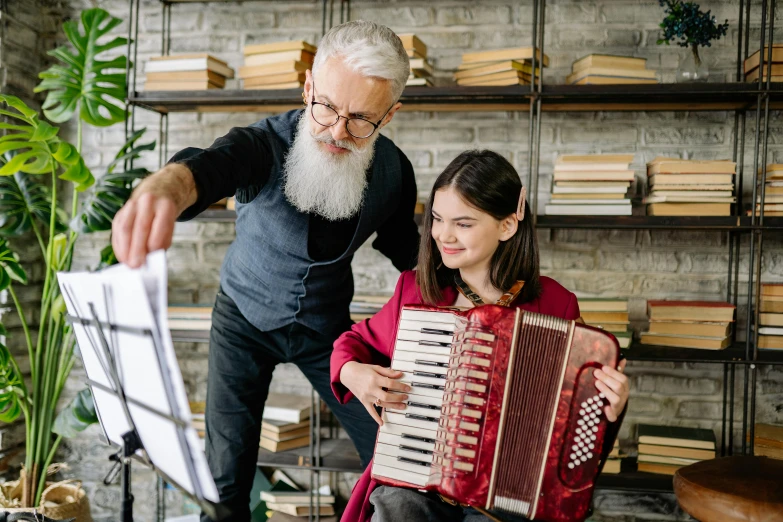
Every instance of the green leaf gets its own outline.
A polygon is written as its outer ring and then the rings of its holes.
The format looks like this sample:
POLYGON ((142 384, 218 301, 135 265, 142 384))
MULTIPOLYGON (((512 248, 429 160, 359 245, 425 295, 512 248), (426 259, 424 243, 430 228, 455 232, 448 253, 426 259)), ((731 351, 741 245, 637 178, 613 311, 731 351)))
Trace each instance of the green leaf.
POLYGON ((66 142, 59 142, 56 150, 53 156, 59 162, 66 165, 74 165, 79 161, 80 155, 76 147, 66 142))
POLYGON ((52 267, 56 270, 61 270, 66 260, 68 249, 68 243, 67 236, 61 233, 54 236, 53 240, 47 247, 47 262, 48 266, 52 267))
POLYGON ((0 270, 0 290, 6 290, 13 279, 23 284, 27 284, 28 279, 26 273, 19 262, 19 256, 11 250, 5 238, 0 238, 0 266, 3 270, 0 270))
POLYGON ((92 396, 90 390, 87 388, 77 394, 77 396, 64 408, 56 418, 52 430, 55 433, 68 438, 74 437, 91 425, 98 422, 98 418, 96 413, 92 396))
POLYGON ((51 152, 56 146, 58 128, 52 126, 45 122, 39 122, 37 112, 28 107, 16 97, 4 95, 0 95, 0 101, 5 103, 7 107, 14 110, 0 109, 0 114, 17 120, 23 123, 18 125, 6 125, 6 130, 16 130, 0 137, 0 156, 12 152, 16 154, 12 157, 8 157, 0 169, 0 176, 6 176, 21 172, 32 174, 40 174, 50 172, 54 166, 54 162, 51 152))
POLYGON ((146 129, 135 132, 123 146, 107 168, 107 173, 97 179, 94 187, 88 194, 77 215, 71 223, 71 228, 76 231, 85 233, 110 230, 113 218, 130 196, 135 182, 147 176, 150 172, 145 168, 134 168, 125 170, 121 168, 125 161, 138 158, 143 151, 154 150, 155 142, 138 145, 136 143, 144 133, 146 129), (118 167, 119 171, 115 172, 118 167))
POLYGON ((51 125, 45 122, 39 122, 38 125, 30 138, 30 141, 35 142, 44 142, 49 141, 57 135, 59 128, 51 126, 51 125))
POLYGON ((80 157, 78 162, 68 167, 64 173, 59 176, 60 179, 73 182, 77 185, 75 188, 79 193, 87 189, 94 184, 95 180, 92 174, 84 162, 80 157))
POLYGON ((122 22, 103 9, 95 8, 84 11, 81 16, 82 27, 75 21, 66 22, 63 28, 72 48, 62 46, 48 53, 62 62, 39 74, 41 83, 35 88, 35 92, 49 91, 43 106, 45 116, 55 122, 61 123, 70 119, 78 107, 80 111, 80 118, 87 123, 96 126, 108 126, 124 120, 127 116, 124 102, 126 91, 126 72, 127 59, 123 54, 104 61, 97 57, 103 53, 127 45, 127 38, 116 37, 105 43, 98 42, 122 22))
MULTIPOLYGON (((12 176, 0 177, 0 237, 17 237, 29 232, 33 218, 46 227, 50 225, 51 191, 48 185, 37 181, 35 177, 19 172, 12 176)), ((66 222, 68 217, 63 210, 57 207, 56 232, 62 232, 67 229, 66 222)), ((5 163, 5 157, 0 157, 0 164, 5 163)))
POLYGON ((96 271, 119 263, 114 252, 111 243, 105 247, 105 248, 101 250, 100 257, 100 261, 99 265, 95 268, 96 271))
MULTIPOLYGON (((19 416, 21 412, 20 402, 23 398, 25 394, 24 383, 21 376, 16 370, 12 354, 8 348, 4 344, 0 342, 0 421, 7 423, 15 421, 19 416)), ((4 326, 2 334, 5 335, 5 330, 4 326)))

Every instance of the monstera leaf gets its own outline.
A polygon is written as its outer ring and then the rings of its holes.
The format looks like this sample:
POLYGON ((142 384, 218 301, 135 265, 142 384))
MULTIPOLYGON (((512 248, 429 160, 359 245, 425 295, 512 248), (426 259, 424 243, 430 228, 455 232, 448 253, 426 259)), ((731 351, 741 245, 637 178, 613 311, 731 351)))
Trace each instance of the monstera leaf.
POLYGON ((19 257, 15 252, 11 251, 6 239, 0 239, 0 291, 6 290, 13 280, 17 281, 23 284, 27 284, 27 274, 19 263, 19 257))
POLYGON ((96 413, 92 396, 90 390, 85 388, 62 410, 55 420, 52 431, 65 437, 73 437, 84 430, 91 425, 98 422, 98 418, 96 413))
POLYGON ((155 141, 140 145, 135 144, 142 136, 147 129, 141 129, 131 136, 107 168, 107 173, 99 178, 85 200, 80 211, 71 223, 71 228, 78 232, 92 232, 110 230, 114 216, 127 201, 132 191, 133 182, 148 175, 149 171, 143 167, 124 169, 123 166, 127 161, 138 158, 143 151, 153 150, 156 145, 155 141))
MULTIPOLYGON (((19 172, 11 176, 0 177, 0 236, 7 237, 19 237, 30 230, 33 219, 36 219, 45 226, 49 227, 51 208, 51 192, 49 186, 37 182, 32 176, 19 172)), ((56 225, 57 232, 63 232, 66 228, 67 216, 63 210, 58 207, 56 209, 57 214, 56 225)), ((0 158, 0 164, 4 160, 0 158)))
POLYGON ((126 92, 126 56, 119 56, 106 60, 98 60, 101 53, 127 45, 127 38, 117 37, 99 45, 98 40, 123 22, 102 9, 94 8, 82 12, 81 19, 83 27, 82 32, 77 21, 64 22, 64 31, 73 48, 62 46, 48 53, 62 62, 39 74, 42 82, 35 88, 35 92, 49 91, 43 106, 45 116, 53 122, 61 123, 69 120, 78 108, 81 120, 95 126, 108 126, 125 119, 124 99, 126 92))
MULTIPOLYGON (((18 418, 21 412, 20 402, 24 396, 24 391, 22 378, 8 348, 2 343, 0 343, 0 421, 7 423, 12 422, 18 418)), ((4 327, 0 324, 0 335, 5 336, 6 332, 4 327)))

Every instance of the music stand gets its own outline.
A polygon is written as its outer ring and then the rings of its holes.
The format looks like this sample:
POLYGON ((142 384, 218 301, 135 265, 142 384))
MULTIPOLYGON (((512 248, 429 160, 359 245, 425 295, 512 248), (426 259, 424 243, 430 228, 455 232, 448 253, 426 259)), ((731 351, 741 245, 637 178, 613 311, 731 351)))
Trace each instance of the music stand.
POLYGON ((122 470, 122 522, 132 522, 131 458, 142 462, 198 504, 209 517, 216 521, 225 520, 230 514, 226 507, 220 504, 216 487, 199 444, 198 437, 190 422, 190 413, 182 379, 176 361, 171 342, 163 343, 144 284, 149 283, 138 273, 127 269, 109 274, 59 273, 60 285, 69 313, 65 318, 73 327, 104 436, 110 444, 121 448, 119 459, 122 470), (123 316, 122 325, 116 318, 123 316))

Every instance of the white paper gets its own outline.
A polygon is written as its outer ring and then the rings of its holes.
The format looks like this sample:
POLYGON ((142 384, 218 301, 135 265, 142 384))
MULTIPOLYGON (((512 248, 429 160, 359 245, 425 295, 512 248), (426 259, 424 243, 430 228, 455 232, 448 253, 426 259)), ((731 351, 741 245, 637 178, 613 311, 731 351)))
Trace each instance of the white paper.
MULTIPOLYGON (((197 488, 189 471, 189 465, 193 466, 202 497, 213 502, 219 502, 218 493, 196 433, 191 424, 191 415, 186 392, 167 324, 167 280, 165 251, 157 251, 148 256, 146 264, 137 270, 119 264, 97 273, 59 273, 58 277, 70 315, 91 318, 89 303, 93 305, 100 320, 126 327, 149 330, 150 336, 119 330, 105 331, 128 402, 129 413, 150 461, 173 481, 190 493, 196 495, 197 488), (184 422, 188 427, 178 431, 176 425, 156 412, 171 416, 184 422)), ((113 389, 112 380, 106 371, 108 363, 99 344, 96 328, 73 325, 89 379, 113 389)), ((118 445, 122 443, 121 435, 130 429, 117 398, 93 387, 96 407, 107 438, 118 445)))

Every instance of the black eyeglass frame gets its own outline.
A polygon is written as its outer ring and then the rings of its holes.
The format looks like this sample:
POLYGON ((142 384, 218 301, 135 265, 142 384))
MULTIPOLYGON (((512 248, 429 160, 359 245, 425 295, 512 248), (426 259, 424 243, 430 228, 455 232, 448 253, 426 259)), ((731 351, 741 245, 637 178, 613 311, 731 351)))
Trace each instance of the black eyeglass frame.
POLYGON ((327 104, 315 101, 315 86, 313 81, 313 91, 310 105, 311 107, 311 116, 316 123, 325 127, 329 127, 337 125, 340 121, 340 119, 346 119, 346 131, 352 136, 357 139, 366 139, 371 137, 375 133, 386 116, 397 102, 395 101, 377 122, 376 124, 366 118, 356 117, 350 118, 342 116, 332 107, 327 104), (326 125, 318 121, 313 114, 313 105, 321 105, 328 108, 334 112, 337 117, 336 121, 330 125, 326 125), (361 120, 370 124, 373 126, 372 132, 366 136, 357 136, 351 132, 348 125, 351 120, 361 120))

